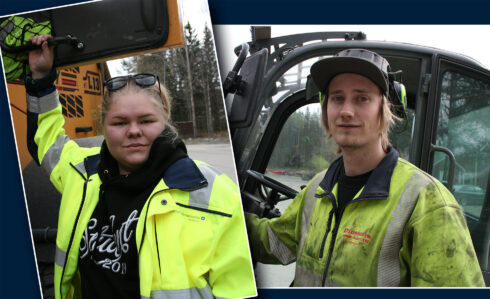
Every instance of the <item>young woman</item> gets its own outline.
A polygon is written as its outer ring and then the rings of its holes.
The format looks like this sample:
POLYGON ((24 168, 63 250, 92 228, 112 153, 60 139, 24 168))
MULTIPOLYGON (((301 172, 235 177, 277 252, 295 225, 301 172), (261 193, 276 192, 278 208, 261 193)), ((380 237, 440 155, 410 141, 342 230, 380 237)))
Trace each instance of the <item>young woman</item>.
POLYGON ((55 261, 55 298, 80 295, 84 298, 179 298, 247 297, 255 294, 255 287, 239 196, 236 187, 229 178, 209 165, 188 159, 185 146, 169 123, 170 105, 168 96, 155 75, 143 74, 112 78, 106 82, 101 111, 101 120, 105 140, 101 147, 81 148, 66 136, 63 127, 64 122, 54 82, 56 75, 53 65, 53 51, 45 42, 50 36, 45 35, 32 38, 32 44, 41 45, 41 49, 29 52, 29 64, 32 75, 26 79, 28 110, 28 129, 29 149, 34 158, 48 173, 53 184, 62 194, 58 225, 55 261))

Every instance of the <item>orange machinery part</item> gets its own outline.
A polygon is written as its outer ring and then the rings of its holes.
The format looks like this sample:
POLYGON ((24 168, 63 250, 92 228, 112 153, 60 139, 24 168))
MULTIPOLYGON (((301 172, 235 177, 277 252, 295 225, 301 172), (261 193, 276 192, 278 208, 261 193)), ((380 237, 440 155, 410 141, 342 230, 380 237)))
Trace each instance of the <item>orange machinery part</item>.
MULTIPOLYGON (((66 134, 73 139, 94 136, 98 134, 98 107, 100 104, 102 96, 102 85, 103 79, 101 73, 96 63, 103 61, 144 54, 167 49, 184 46, 185 44, 181 12, 178 5, 179 0, 166 0, 167 4, 169 20, 169 31, 168 38, 165 44, 159 48, 149 49, 134 52, 130 52, 110 57, 103 57, 93 61, 89 61, 77 66, 67 66, 67 68, 58 70, 58 79, 56 85, 60 94, 60 100, 64 109, 66 134), (92 126, 92 130, 85 132, 76 132, 84 129, 87 130, 92 126)), ((20 81, 8 81, 8 90, 19 157, 22 169, 24 169, 32 159, 27 149, 26 138, 26 112, 25 91, 24 84, 20 81)))
MULTIPOLYGON (((66 69, 58 69, 58 78, 55 84, 58 90, 65 120, 65 130, 67 135, 72 139, 88 137, 94 136, 98 134, 99 107, 102 97, 102 75, 97 64, 92 64, 66 69)), ((26 133, 27 129, 27 119, 25 89, 23 81, 7 81, 9 99, 21 167, 23 170, 32 159, 27 149, 26 133)))

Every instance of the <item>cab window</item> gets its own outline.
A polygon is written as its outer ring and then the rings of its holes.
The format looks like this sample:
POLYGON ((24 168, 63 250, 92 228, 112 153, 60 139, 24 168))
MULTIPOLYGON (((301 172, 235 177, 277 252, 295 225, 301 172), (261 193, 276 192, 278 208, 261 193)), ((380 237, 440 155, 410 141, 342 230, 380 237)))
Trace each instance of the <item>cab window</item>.
POLYGON ((266 169, 266 174, 271 177, 297 190, 301 190, 301 186, 306 185, 311 178, 318 172, 329 167, 330 163, 334 161, 338 156, 336 153, 336 145, 333 139, 328 139, 326 134, 321 124, 321 108, 319 103, 309 104, 300 108, 291 114, 283 126, 266 169))
POLYGON ((435 142, 437 146, 445 148, 453 154, 454 160, 450 159, 447 154, 439 152, 434 153, 432 165, 432 174, 442 182, 447 184, 453 177, 451 190, 463 210, 476 252, 487 286, 490 280, 490 233, 490 204, 488 187, 490 178, 490 88, 489 80, 484 81, 471 77, 465 73, 449 69, 442 73, 440 92, 439 117, 437 127, 435 142), (453 176, 449 174, 454 169, 453 176))
MULTIPOLYGON (((448 148, 455 156, 454 179, 452 189, 453 194, 462 207, 467 217, 476 220, 480 218, 490 171, 490 88, 488 84, 454 71, 446 71, 443 76, 440 98, 439 120, 436 138, 436 145, 448 148)), ((433 161, 432 170, 433 175, 441 181, 447 183, 449 176, 450 161, 447 155, 436 151, 433 161)))

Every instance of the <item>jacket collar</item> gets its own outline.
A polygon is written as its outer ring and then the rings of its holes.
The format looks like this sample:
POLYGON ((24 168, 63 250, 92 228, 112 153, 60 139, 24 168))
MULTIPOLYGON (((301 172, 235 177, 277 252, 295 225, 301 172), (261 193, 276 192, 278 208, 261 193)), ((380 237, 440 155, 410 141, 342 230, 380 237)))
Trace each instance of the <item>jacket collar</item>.
POLYGON ((198 168, 194 161, 187 157, 178 160, 171 165, 166 171, 163 178, 167 186, 172 189, 178 189, 186 191, 191 191, 199 189, 203 187, 207 186, 207 181, 204 176, 198 168))
MULTIPOLYGON (((168 167, 163 177, 165 184, 171 189, 178 189, 188 191, 196 190, 201 188, 207 186, 207 181, 195 163, 190 158, 186 157, 178 160, 168 167)), ((78 169, 83 173, 87 173, 87 178, 96 173, 100 162, 100 154, 85 157, 83 164, 83 169, 78 169)))
POLYGON ((79 163, 75 165, 70 162, 70 164, 79 174, 84 180, 89 180, 89 177, 97 173, 98 166, 100 162, 100 154, 94 154, 96 155, 91 155, 86 157, 79 163))
MULTIPOLYGON (((390 146, 386 155, 377 166, 370 175, 362 192, 357 199, 384 199, 388 197, 389 193, 391 178, 399 156, 397 150, 390 146)), ((335 185, 338 181, 343 165, 343 157, 341 156, 332 163, 319 186, 325 191, 327 195, 331 193, 335 185)))

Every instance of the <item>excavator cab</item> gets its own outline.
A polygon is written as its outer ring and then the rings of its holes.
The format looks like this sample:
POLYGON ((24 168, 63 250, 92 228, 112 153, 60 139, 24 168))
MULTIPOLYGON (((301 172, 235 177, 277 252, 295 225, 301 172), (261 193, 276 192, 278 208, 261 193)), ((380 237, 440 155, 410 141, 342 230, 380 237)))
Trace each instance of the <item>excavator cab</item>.
MULTIPOLYGON (((227 107, 236 164, 244 208, 263 217, 279 217, 295 196, 315 174, 326 168, 337 158, 335 142, 327 137, 321 125, 321 108, 318 91, 309 77, 309 69, 314 62, 349 48, 362 48, 378 52, 390 62, 392 79, 402 84, 393 93, 398 96, 395 114, 400 117, 389 137, 400 156, 437 178, 451 191, 463 209, 486 284, 490 287, 490 151, 488 147, 490 140, 490 105, 488 101, 490 90, 490 70, 467 56, 439 49, 403 43, 384 41, 370 41, 364 32, 314 32, 271 38, 269 26, 252 27, 252 40, 237 47, 234 52, 238 55, 237 62, 224 81, 224 90, 230 100, 227 107)), ((258 287, 288 287, 293 275, 285 279, 283 273, 294 273, 294 266, 259 265, 256 271, 258 287), (269 279, 276 276, 283 278, 277 282, 269 279)))

